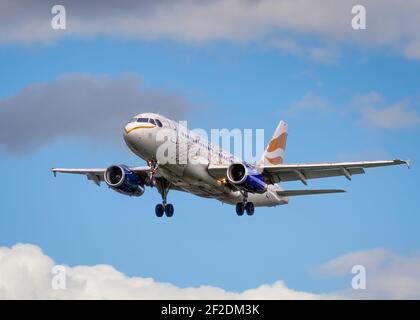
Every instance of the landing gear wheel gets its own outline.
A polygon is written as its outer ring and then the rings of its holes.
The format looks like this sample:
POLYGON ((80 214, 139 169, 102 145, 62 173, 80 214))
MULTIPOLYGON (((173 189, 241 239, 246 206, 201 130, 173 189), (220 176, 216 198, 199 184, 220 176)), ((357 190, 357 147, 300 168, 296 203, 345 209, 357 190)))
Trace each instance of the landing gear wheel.
POLYGON ((254 214, 255 207, 253 203, 252 202, 248 202, 245 206, 246 213, 250 216, 254 214))
POLYGON ((236 212, 238 216, 242 216, 244 213, 244 207, 243 203, 237 203, 236 206, 236 212))
POLYGON ((163 205, 161 204, 157 204, 155 208, 155 213, 157 217, 162 217, 165 211, 165 209, 163 205))
POLYGON ((165 209, 165 213, 167 217, 172 217, 174 213, 174 206, 171 204, 166 204, 165 209))

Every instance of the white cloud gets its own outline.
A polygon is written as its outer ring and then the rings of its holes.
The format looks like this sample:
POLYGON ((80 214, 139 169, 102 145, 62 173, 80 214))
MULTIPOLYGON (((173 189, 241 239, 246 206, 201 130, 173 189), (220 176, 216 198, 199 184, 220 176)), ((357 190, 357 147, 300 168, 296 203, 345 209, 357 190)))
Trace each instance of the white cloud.
POLYGON ((284 282, 278 281, 272 284, 265 284, 258 287, 240 292, 227 291, 221 288, 210 286, 205 286, 182 288, 169 283, 159 282, 151 278, 129 277, 109 265, 82 266, 66 267, 66 290, 52 290, 52 283, 53 276, 51 272, 55 262, 43 253, 39 247, 29 244, 18 244, 10 248, 0 246, 0 299, 178 299, 319 299, 354 298, 419 299, 420 295, 420 253, 404 257, 394 254, 383 249, 378 249, 355 252, 333 259, 320 268, 323 274, 330 276, 351 276, 351 269, 353 265, 364 265, 367 270, 367 290, 346 290, 325 294, 318 294, 293 290, 287 287, 284 282))
MULTIPOLYGON (((291 34, 298 36, 314 35, 327 43, 353 43, 365 47, 382 47, 391 46, 402 52, 406 57, 416 58, 420 57, 420 35, 418 31, 418 22, 420 18, 420 2, 416 0, 406 0, 403 5, 396 7, 394 0, 348 0, 338 1, 326 0, 316 1, 294 0, 270 0, 254 1, 232 0, 198 1, 182 0, 175 3, 171 1, 125 1, 121 2, 109 1, 61 1, 67 8, 67 19, 68 29, 64 31, 53 31, 50 27, 52 0, 13 2, 4 1, 0 2, 0 19, 2 23, 0 30, 0 42, 11 43, 51 42, 62 36, 71 35, 87 37, 99 35, 107 35, 139 39, 157 39, 166 38, 184 42, 202 42, 224 40, 236 42, 247 42, 291 34), (363 4, 367 10, 367 30, 356 31, 351 28, 351 8, 356 4, 363 4)), ((330 53, 323 48, 305 50, 316 59, 325 59, 330 53)))
POLYGON ((363 265, 366 269, 366 290, 344 290, 336 294, 345 298, 370 299, 420 299, 420 253, 415 253, 411 255, 403 257, 382 249, 374 249, 356 252, 336 258, 320 268, 323 273, 340 276, 348 274, 354 265, 363 265))
POLYGON ((158 282, 150 278, 128 277, 111 266, 107 265, 85 266, 66 267, 66 290, 53 290, 51 285, 52 277, 51 271, 54 265, 54 261, 43 253, 39 247, 28 244, 18 244, 10 248, 0 246, 0 299, 316 299, 322 296, 290 289, 280 280, 271 285, 265 285, 238 293, 211 286, 203 286, 191 288, 181 288, 169 283, 158 282))
POLYGON ((339 257, 328 262, 319 268, 319 271, 323 274, 329 275, 344 276, 349 274, 349 271, 353 265, 362 265, 368 269, 374 269, 387 260, 395 257, 391 253, 383 249, 379 248, 380 249, 374 249, 367 251, 358 251, 347 254, 339 257))

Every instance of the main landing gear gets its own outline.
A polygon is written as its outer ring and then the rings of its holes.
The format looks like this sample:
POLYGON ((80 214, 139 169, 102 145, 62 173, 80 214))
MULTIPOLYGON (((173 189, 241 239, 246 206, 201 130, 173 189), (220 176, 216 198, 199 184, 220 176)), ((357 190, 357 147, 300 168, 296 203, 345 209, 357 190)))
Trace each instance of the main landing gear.
POLYGON ((174 213, 174 207, 173 205, 169 203, 168 205, 167 200, 167 195, 169 191, 170 187, 170 183, 168 181, 159 179, 156 182, 156 186, 158 189, 162 197, 162 202, 161 204, 157 204, 155 208, 155 213, 157 217, 162 217, 165 213, 167 217, 172 217, 174 213))
POLYGON ((242 216, 244 213, 245 212, 250 216, 254 214, 255 208, 254 204, 252 202, 248 202, 248 195, 245 191, 243 197, 243 202, 240 202, 236 204, 236 212, 238 216, 242 216))

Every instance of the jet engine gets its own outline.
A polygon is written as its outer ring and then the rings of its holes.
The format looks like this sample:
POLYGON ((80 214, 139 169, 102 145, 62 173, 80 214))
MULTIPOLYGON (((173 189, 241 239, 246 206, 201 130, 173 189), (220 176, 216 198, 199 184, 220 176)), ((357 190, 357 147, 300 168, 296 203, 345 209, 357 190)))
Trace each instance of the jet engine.
POLYGON ((144 192, 144 182, 140 176, 134 172, 130 170, 127 166, 123 165, 114 165, 107 168, 104 175, 104 179, 108 186, 114 190, 122 194, 130 196, 141 196, 144 192))
POLYGON ((257 193, 264 193, 267 189, 267 185, 264 181, 263 176, 252 167, 247 164, 241 163, 233 163, 228 167, 227 171, 227 175, 228 181, 243 190, 248 192, 257 193))

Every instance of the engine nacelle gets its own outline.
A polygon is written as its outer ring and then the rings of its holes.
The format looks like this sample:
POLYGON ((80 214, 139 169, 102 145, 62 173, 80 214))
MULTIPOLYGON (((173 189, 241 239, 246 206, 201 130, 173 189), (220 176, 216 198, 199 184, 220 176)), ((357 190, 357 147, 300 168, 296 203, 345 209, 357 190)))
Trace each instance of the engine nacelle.
POLYGON ((113 165, 106 169, 104 176, 104 179, 108 186, 114 190, 122 194, 132 196, 141 196, 144 192, 144 183, 139 175, 132 171, 130 171, 128 167, 124 165, 113 165))
POLYGON ((256 193, 264 193, 267 189, 267 185, 264 181, 262 175, 249 165, 242 163, 235 163, 230 165, 227 171, 227 175, 229 182, 242 189, 249 192, 256 193))

